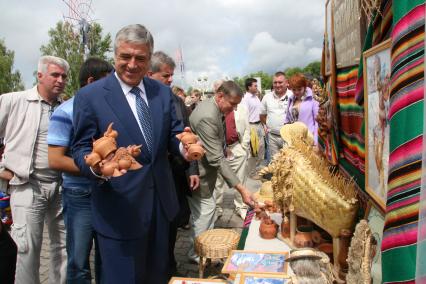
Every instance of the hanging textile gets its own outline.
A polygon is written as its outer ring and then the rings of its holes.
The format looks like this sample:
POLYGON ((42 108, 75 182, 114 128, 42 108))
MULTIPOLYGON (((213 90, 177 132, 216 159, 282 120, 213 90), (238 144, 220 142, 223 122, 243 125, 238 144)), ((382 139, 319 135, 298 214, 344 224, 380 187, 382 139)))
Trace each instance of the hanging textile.
POLYGON ((389 108, 390 131, 390 146, 389 169, 387 203, 384 232, 382 244, 382 269, 383 283, 415 283, 417 233, 421 174, 423 118, 424 74, 424 29, 425 13, 424 0, 412 0, 408 1, 394 1, 393 6, 393 22, 391 60, 392 60, 390 110, 389 108))
POLYGON ((359 67, 355 66, 339 70, 337 74, 336 85, 336 90, 338 99, 340 127, 341 157, 339 164, 340 170, 349 177, 353 177, 355 182, 359 188, 364 189, 364 160, 365 156, 364 143, 364 133, 362 130, 364 115, 364 108, 356 103, 355 98, 355 88, 357 80, 358 68, 359 67))

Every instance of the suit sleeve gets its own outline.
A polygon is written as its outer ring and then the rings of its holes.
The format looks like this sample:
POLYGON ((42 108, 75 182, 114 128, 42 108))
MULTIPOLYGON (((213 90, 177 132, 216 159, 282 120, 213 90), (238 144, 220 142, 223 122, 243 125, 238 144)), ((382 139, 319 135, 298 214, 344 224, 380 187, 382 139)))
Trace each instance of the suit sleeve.
POLYGON ((228 186, 233 187, 240 183, 240 181, 233 170, 231 168, 227 160, 225 159, 222 146, 222 141, 218 137, 219 129, 217 125, 212 121, 206 118, 200 120, 195 128, 197 134, 203 143, 204 149, 206 150, 205 157, 207 159, 209 166, 217 168, 219 173, 221 174, 228 186))
POLYGON ((83 175, 89 178, 95 179, 96 178, 91 171, 88 165, 85 163, 84 156, 88 154, 92 151, 93 143, 93 138, 99 137, 99 133, 94 112, 91 110, 89 102, 87 100, 88 94, 79 93, 75 96, 73 108, 73 115, 74 135, 71 146, 72 150, 72 156, 77 166, 83 175))
POLYGON ((181 156, 182 155, 179 149, 179 146, 180 142, 176 137, 176 135, 182 133, 183 131, 183 125, 182 121, 178 119, 176 113, 175 104, 173 100, 173 94, 169 88, 169 93, 170 115, 170 123, 169 144, 169 150, 172 154, 181 156))

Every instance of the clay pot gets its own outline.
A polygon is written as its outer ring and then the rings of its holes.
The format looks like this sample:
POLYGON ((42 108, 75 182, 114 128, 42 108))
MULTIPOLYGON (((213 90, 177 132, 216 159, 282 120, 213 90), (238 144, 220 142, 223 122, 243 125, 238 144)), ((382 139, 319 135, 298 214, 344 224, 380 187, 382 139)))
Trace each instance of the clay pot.
POLYGON ((312 239, 314 243, 318 245, 319 244, 323 243, 323 242, 320 232, 316 230, 313 230, 312 233, 312 239))
POLYGON ((182 142, 182 144, 186 146, 186 145, 193 144, 197 143, 197 136, 194 134, 190 132, 183 132, 175 136, 182 142))
POLYGON ((332 243, 328 243, 327 242, 319 244, 316 248, 320 251, 324 252, 329 258, 331 263, 333 263, 333 247, 332 243))
POLYGON ((106 158, 117 149, 116 142, 114 138, 104 136, 100 138, 93 143, 93 151, 97 153, 101 156, 102 160, 106 158))
POLYGON ((202 146, 198 144, 190 144, 187 149, 189 158, 192 160, 200 160, 204 154, 205 151, 204 150, 202 146))
POLYGON ((90 167, 94 167, 99 163, 100 163, 102 159, 101 159, 100 155, 95 152, 92 152, 84 157, 86 164, 90 166, 90 167))
POLYGON ((283 214, 284 216, 284 217, 281 224, 281 234, 283 238, 289 238, 290 236, 290 222, 287 216, 283 214))
POLYGON ((259 229, 260 236, 264 239, 273 239, 276 237, 278 230, 278 224, 275 223, 275 221, 271 220, 270 217, 266 217, 268 218, 264 218, 261 223, 259 229))
POLYGON ((339 240, 340 238, 340 244, 339 248, 340 248, 338 256, 338 261, 340 269, 340 273, 347 273, 348 271, 348 266, 347 262, 348 252, 352 235, 351 231, 346 229, 342 229, 340 232, 339 240))
POLYGON ((302 225, 304 226, 299 226, 296 230, 296 234, 294 238, 294 245, 299 248, 308 247, 313 247, 312 234, 312 226, 306 226, 302 225))

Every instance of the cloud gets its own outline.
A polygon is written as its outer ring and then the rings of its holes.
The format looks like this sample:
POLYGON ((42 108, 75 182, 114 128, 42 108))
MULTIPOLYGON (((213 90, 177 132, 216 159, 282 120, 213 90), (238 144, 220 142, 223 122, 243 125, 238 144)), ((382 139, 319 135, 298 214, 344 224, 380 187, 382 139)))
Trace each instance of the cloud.
POLYGON ((311 38, 302 38, 294 42, 281 42, 272 37, 268 32, 260 32, 254 36, 248 47, 248 56, 251 60, 247 65, 247 71, 254 72, 262 70, 271 73, 291 67, 297 67, 295 66, 303 67, 313 61, 321 59, 321 49, 312 45, 316 44, 311 38))
MULTIPOLYGON (((110 33, 113 37, 120 28, 128 24, 142 23, 154 34, 156 50, 163 50, 173 57, 180 44, 183 48, 186 70, 186 86, 196 84, 199 76, 208 76, 210 82, 225 77, 242 76, 251 72, 260 70, 271 72, 290 66, 301 66, 313 60, 319 60, 324 27, 324 0, 267 0, 263 1, 247 0, 179 0, 173 1, 123 0, 119 2, 94 0, 85 0, 92 3, 92 18, 102 26, 104 33, 110 33)), ((48 31, 67 14, 66 1, 37 0, 39 1, 0 1, 0 10, 5 11, 0 18, 1 35, 4 39, 8 48, 15 51, 15 66, 23 75, 28 88, 34 81, 32 74, 36 68, 40 46, 48 42, 48 31)))

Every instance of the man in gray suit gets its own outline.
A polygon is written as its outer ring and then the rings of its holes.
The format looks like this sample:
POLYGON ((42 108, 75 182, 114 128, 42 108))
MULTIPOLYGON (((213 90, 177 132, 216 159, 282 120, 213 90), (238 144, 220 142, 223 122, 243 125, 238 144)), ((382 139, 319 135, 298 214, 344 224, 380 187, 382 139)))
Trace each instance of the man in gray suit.
MULTIPOLYGON (((254 201, 252 195, 249 191, 241 182, 231 168, 228 161, 225 156, 226 143, 225 138, 225 123, 224 116, 234 110, 241 101, 243 96, 243 92, 237 84, 232 81, 225 81, 216 92, 214 97, 204 100, 195 108, 190 117, 190 122, 191 128, 199 137, 202 142, 206 152, 203 158, 199 161, 200 181, 200 186, 198 190, 193 191, 192 196, 188 198, 189 205, 192 213, 192 217, 190 221, 192 226, 192 237, 194 238, 203 232, 213 228, 215 219, 215 214, 216 202, 213 193, 218 174, 221 174, 224 180, 229 187, 233 187, 241 194, 243 202, 249 205, 254 205, 254 201)), ((192 246, 187 256, 194 261, 199 261, 192 246)))

